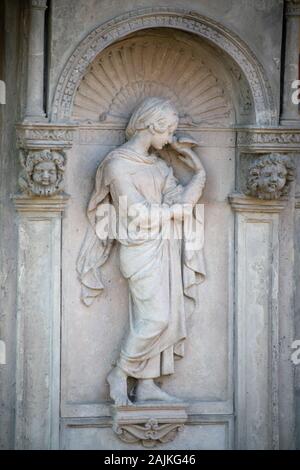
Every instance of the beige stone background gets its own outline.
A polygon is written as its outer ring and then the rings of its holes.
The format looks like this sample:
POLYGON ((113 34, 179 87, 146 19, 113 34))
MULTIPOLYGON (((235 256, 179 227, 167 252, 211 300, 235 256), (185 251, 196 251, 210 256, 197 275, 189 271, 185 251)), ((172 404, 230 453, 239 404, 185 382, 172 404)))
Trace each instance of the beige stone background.
MULTIPOLYGON (((239 212, 229 203, 228 196, 243 189, 244 179, 243 155, 255 154, 274 149, 290 153, 297 167, 300 148, 298 115, 289 103, 287 82, 294 74, 284 45, 296 43, 281 35, 285 23, 288 36, 291 20, 285 14, 291 2, 276 0, 146 0, 52 0, 48 5, 46 24, 47 38, 44 91, 44 105, 46 116, 40 123, 57 124, 53 106, 60 77, 74 51, 94 29, 116 17, 145 8, 165 7, 193 12, 218 23, 246 45, 261 68, 274 103, 274 120, 270 126, 258 125, 247 76, 227 53, 208 40, 192 34, 168 28, 156 28, 154 40, 152 29, 133 33, 127 38, 119 38, 96 58, 94 65, 109 52, 146 39, 150 45, 157 41, 175 51, 182 47, 209 70, 212 88, 216 77, 219 90, 212 95, 217 111, 203 122, 195 114, 207 106, 200 98, 193 109, 187 109, 197 122, 190 125, 182 120, 178 131, 191 133, 200 143, 198 151, 207 173, 207 182, 202 201, 205 205, 205 255, 207 266, 207 280, 198 288, 199 306, 190 321, 185 359, 178 362, 175 375, 162 381, 164 389, 189 401, 189 420, 183 432, 171 443, 160 447, 170 449, 299 448, 299 370, 290 361, 292 340, 299 338, 299 178, 294 185, 284 208, 275 205, 270 212, 262 205, 239 212), (271 136, 261 143, 238 145, 239 136, 245 128, 271 136)), ((28 85, 28 47, 30 39, 29 2, 13 0, 0 5, 0 39, 0 78, 7 83, 7 106, 0 105, 0 193, 1 197, 0 254, 0 339, 6 343, 6 365, 0 365, 0 448, 33 448, 134 449, 118 440, 111 428, 106 375, 118 352, 128 313, 127 286, 119 271, 116 247, 104 269, 105 293, 88 309, 80 301, 80 287, 75 270, 76 260, 87 224, 85 210, 92 188, 96 168, 107 153, 124 141, 124 120, 120 115, 101 122, 90 109, 103 110, 112 96, 103 94, 99 85, 88 88, 90 65, 76 94, 72 115, 59 124, 76 124, 72 146, 69 150, 64 190, 70 197, 62 219, 31 226, 20 234, 20 221, 11 198, 17 191, 19 168, 15 124, 22 122, 26 114, 26 92, 28 85), (19 292, 24 288, 27 305, 23 308, 29 315, 21 347, 17 335, 17 324, 22 316, 19 292), (20 287, 20 265, 27 266, 32 276, 26 288, 20 287), (55 322, 45 306, 45 317, 32 309, 51 303, 55 294, 55 322), (15 404, 19 389, 26 390, 24 406, 15 404), (39 415, 45 405, 50 422, 39 423, 39 415), (20 361, 20 348, 30 343, 24 363, 20 361), (36 336, 42 337, 41 329, 45 335, 45 349, 33 341, 36 336), (47 370, 55 371, 56 376, 49 379, 47 370), (25 377, 24 386, 20 388, 19 376, 25 377), (27 428, 26 415, 33 421, 27 428), (89 93, 100 100, 87 99, 89 93), (38 268, 46 277, 40 280, 38 268), (34 269, 36 259, 42 263, 34 269), (36 294, 37 302, 29 300, 36 294), (20 240, 24 249, 20 255, 20 240)), ((172 162, 180 178, 185 181, 189 176, 177 162, 172 162)), ((178 86, 176 92, 185 104, 183 87, 178 86)), ((141 69, 136 65, 128 68, 139 75, 141 69)), ((114 77, 116 88, 121 80, 114 77)))

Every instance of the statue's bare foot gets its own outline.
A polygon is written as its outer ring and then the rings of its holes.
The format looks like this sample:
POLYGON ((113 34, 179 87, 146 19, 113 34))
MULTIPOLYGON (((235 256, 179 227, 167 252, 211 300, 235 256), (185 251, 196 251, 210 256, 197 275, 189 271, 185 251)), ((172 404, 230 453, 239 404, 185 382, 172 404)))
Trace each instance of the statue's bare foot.
POLYGON ((138 402, 149 401, 160 401, 178 403, 182 401, 177 398, 170 395, 157 386, 152 379, 143 379, 138 382, 136 394, 136 398, 138 402))
POLYGON ((110 387, 110 398, 114 401, 116 406, 123 406, 132 405, 132 402, 129 400, 127 392, 127 375, 118 367, 114 367, 107 377, 107 381, 110 387))

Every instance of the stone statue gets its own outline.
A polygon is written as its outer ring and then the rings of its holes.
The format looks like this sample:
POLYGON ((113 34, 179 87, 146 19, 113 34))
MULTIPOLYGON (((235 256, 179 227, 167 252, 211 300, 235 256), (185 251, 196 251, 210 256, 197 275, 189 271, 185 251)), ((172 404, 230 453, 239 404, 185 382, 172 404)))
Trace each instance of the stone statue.
POLYGON ((65 154, 57 151, 44 150, 42 151, 32 151, 21 153, 21 163, 23 167, 23 171, 20 176, 19 183, 21 189, 31 195, 44 196, 52 196, 62 191, 63 189, 63 180, 66 158, 65 154))
POLYGON ((270 200, 274 200, 278 199, 282 196, 287 194, 289 183, 294 180, 294 167, 290 159, 284 155, 273 153, 256 159, 250 167, 249 170, 247 185, 248 190, 247 194, 260 199, 270 200))
MULTIPOLYGON (((82 301, 89 306, 103 289, 99 269, 108 258, 114 238, 118 241, 120 249, 120 270, 128 282, 130 297, 129 326, 122 345, 119 358, 107 378, 110 388, 110 396, 117 406, 132 404, 128 397, 127 377, 137 378, 135 399, 139 402, 157 400, 176 402, 176 398, 170 396, 154 383, 154 379, 174 373, 174 359, 184 356, 184 341, 187 336, 184 297, 194 299, 195 286, 204 280, 205 272, 203 247, 188 246, 189 236, 184 233, 182 239, 163 236, 164 224, 168 221, 173 228, 184 225, 188 219, 197 222, 194 208, 202 194, 206 178, 204 169, 198 156, 191 147, 197 145, 191 138, 174 136, 179 120, 175 107, 168 101, 162 98, 151 97, 144 100, 133 112, 126 130, 127 142, 109 153, 97 169, 95 188, 90 200, 87 213, 90 224, 77 263, 77 271, 82 284, 82 301), (193 176, 186 186, 181 185, 173 173, 173 169, 157 154, 164 146, 176 152, 178 158, 192 170, 193 176), (102 224, 100 218, 104 206, 111 207, 116 210, 119 233, 113 235, 114 230, 108 230, 107 235, 100 234, 102 224), (137 236, 132 207, 141 209, 139 220, 139 231, 137 236)), ((198 220, 201 238, 203 239, 203 224, 198 220)))

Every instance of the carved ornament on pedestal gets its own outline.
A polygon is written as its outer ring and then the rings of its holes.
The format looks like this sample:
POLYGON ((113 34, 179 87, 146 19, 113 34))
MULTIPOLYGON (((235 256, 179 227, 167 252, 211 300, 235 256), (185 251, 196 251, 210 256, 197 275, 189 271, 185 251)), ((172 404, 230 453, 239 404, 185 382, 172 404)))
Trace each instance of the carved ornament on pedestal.
POLYGON ((178 432, 182 432, 188 417, 186 413, 185 406, 180 404, 156 404, 152 403, 148 405, 128 406, 120 407, 112 406, 113 430, 122 441, 129 444, 140 444, 148 448, 155 447, 156 445, 163 444, 173 441, 176 437, 178 432))

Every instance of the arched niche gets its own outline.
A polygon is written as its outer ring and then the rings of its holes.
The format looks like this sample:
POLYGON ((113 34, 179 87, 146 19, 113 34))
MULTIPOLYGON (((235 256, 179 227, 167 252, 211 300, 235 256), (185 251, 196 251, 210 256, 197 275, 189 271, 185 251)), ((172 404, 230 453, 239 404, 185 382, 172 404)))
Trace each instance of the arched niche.
POLYGON ((231 32, 219 24, 194 12, 177 9, 158 8, 138 10, 132 13, 118 17, 100 26, 86 37, 78 46, 67 63, 62 73, 57 86, 52 107, 51 121, 66 122, 72 121, 73 108, 78 88, 99 54, 113 44, 126 38, 136 32, 153 28, 170 28, 191 33, 206 42, 206 49, 213 46, 218 52, 220 61, 223 65, 231 63, 233 77, 237 82, 242 91, 245 95, 243 99, 246 107, 253 103, 253 114, 246 124, 267 125, 276 124, 277 116, 271 89, 263 69, 252 52, 244 42, 231 32))
POLYGON ((98 55, 90 65, 76 90, 71 119, 80 124, 90 124, 102 123, 108 125, 125 127, 133 110, 142 99, 149 96, 162 96, 171 100, 179 112, 181 126, 202 127, 209 127, 213 126, 230 127, 236 124, 254 124, 254 105, 250 89, 244 76, 229 58, 224 56, 214 47, 193 35, 172 29, 162 28, 155 28, 134 33, 108 47, 98 55))
MULTIPOLYGON (((116 243, 103 269, 102 276, 106 291, 88 309, 80 300, 80 287, 74 265, 87 227, 86 209, 99 163, 110 151, 125 142, 124 130, 132 109, 146 95, 159 95, 173 100, 180 115, 180 131, 189 133, 199 144, 198 152, 207 173, 207 184, 201 201, 205 204, 206 254, 208 281, 196 293, 201 301, 197 314, 191 316, 191 334, 186 360, 179 364, 175 376, 165 379, 164 386, 168 392, 195 401, 194 413, 199 414, 207 407, 214 412, 230 413, 233 405, 231 362, 232 328, 232 306, 229 301, 232 297, 233 277, 232 273, 234 229, 233 215, 228 202, 228 195, 233 191, 235 183, 235 123, 241 121, 255 123, 255 102, 248 84, 242 71, 227 54, 208 41, 194 34, 171 27, 145 27, 129 34, 123 34, 97 53, 83 66, 81 62, 82 74, 77 68, 78 80, 69 92, 65 108, 60 108, 60 118, 79 124, 66 174, 66 190, 71 196, 68 206, 68 214, 63 221, 62 240, 62 394, 62 416, 78 417, 78 413, 86 418, 109 415, 106 376, 112 361, 116 360, 123 333, 127 329, 128 307, 128 295, 127 282, 120 273, 118 247, 116 243), (77 344, 79 336, 85 339, 78 349, 77 344), (82 373, 78 374, 77 364, 82 364, 82 373), (213 351, 218 343, 218 355, 213 351), (88 409, 81 403, 91 403, 88 409), (248 113, 243 116, 243 106, 248 113)), ((184 183, 190 179, 191 172, 171 151, 164 157, 172 166, 177 177, 184 183)), ((192 306, 187 302, 188 314, 192 306)))

